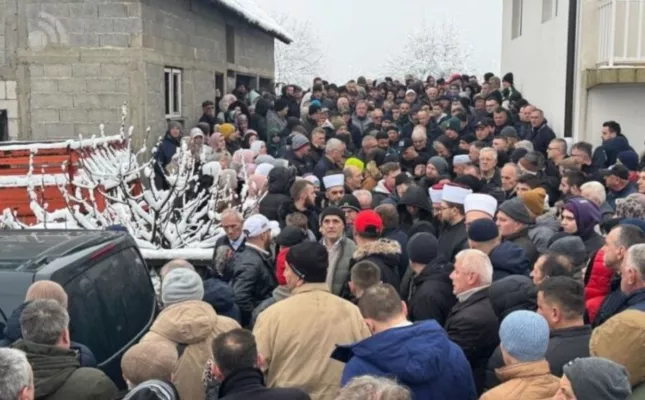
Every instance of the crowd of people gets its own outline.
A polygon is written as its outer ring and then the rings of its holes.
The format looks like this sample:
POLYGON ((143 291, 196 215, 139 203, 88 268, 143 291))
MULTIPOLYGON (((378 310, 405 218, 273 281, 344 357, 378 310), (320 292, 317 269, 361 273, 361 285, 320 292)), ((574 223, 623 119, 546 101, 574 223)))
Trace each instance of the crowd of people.
MULTIPOLYGON (((630 145, 617 121, 607 121, 599 128, 603 144, 571 143, 551 130, 543 111, 516 90, 511 72, 499 78, 490 73, 482 77, 454 74, 445 79, 371 81, 362 77, 339 86, 317 78, 308 92, 294 85, 283 86, 280 95, 240 87, 216 103, 205 101, 200 122, 186 137, 199 162, 218 162, 237 191, 247 190, 258 202, 249 216, 229 207, 220 214, 223 233, 214 246, 212 265, 201 275, 185 260, 174 260, 161 269, 161 310, 148 333, 122 356, 121 367, 127 390, 121 392, 92 362, 91 349, 70 340, 66 293, 60 285, 46 281, 33 283, 22 306, 11 316, 9 348, 0 349, 0 400, 34 399, 312 399, 316 400, 495 399, 621 400, 645 398, 645 240, 645 164, 630 145)), ((182 126, 172 123, 155 156, 159 188, 168 188, 163 172, 170 168, 183 136, 182 126)))

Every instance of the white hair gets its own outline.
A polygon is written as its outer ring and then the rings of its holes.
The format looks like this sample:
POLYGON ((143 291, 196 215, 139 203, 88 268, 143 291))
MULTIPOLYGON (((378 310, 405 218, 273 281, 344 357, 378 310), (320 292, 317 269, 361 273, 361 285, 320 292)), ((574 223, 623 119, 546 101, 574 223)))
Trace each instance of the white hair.
POLYGON ((361 190, 356 190, 352 192, 352 195, 354 195, 360 203, 360 199, 363 198, 365 199, 367 203, 372 203, 372 194, 369 190, 359 189, 361 190))
POLYGON ((21 391, 26 387, 31 387, 32 383, 32 373, 30 364, 24 352, 15 349, 7 348, 0 348, 0 381, 0 399, 17 399, 21 391))
POLYGON ((365 399, 376 400, 409 400, 412 398, 409 389, 404 386, 397 384, 397 382, 389 378, 366 375, 355 377, 344 387, 339 390, 338 394, 334 400, 361 400, 365 399))
POLYGON ((413 130, 411 137, 414 140, 427 139, 427 136, 426 129, 422 126, 417 125, 413 130))
POLYGON ((496 161, 498 157, 498 151, 491 147, 485 147, 480 150, 480 158, 483 153, 489 153, 493 156, 496 161))
POLYGON ((467 271, 478 274, 481 286, 492 284, 493 272, 493 267, 488 255, 479 250, 473 249, 467 249, 461 251, 456 255, 455 260, 458 261, 463 260, 462 264, 467 271))
POLYGON ((228 208, 224 210, 221 215, 221 219, 228 216, 232 216, 239 220, 239 221, 243 221, 244 218, 240 212, 233 208, 228 208))
POLYGON ((604 187, 600 182, 595 181, 591 181, 583 184, 580 188, 582 197, 583 197, 600 207, 605 203, 606 199, 606 191, 604 187))
POLYGON ((521 148, 525 149, 529 152, 533 152, 534 151, 534 147, 532 142, 527 140, 522 140, 515 144, 515 147, 516 149, 521 148))
POLYGON ((327 141, 325 148, 325 153, 328 154, 335 150, 342 150, 345 146, 344 142, 340 140, 335 138, 332 138, 327 141))
POLYGON ((629 247, 627 254, 627 259, 625 263, 625 267, 638 272, 642 281, 645 276, 645 244, 635 244, 629 247))

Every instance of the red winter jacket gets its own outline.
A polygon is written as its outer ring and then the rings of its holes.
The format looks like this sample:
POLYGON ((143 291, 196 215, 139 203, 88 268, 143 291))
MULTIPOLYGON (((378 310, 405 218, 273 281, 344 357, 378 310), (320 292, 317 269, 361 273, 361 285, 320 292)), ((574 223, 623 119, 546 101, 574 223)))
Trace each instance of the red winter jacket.
POLYGON ((589 267, 591 270, 588 281, 584 290, 585 298, 585 305, 587 313, 591 322, 595 319, 597 313, 606 296, 611 292, 611 281, 614 271, 604 265, 604 250, 601 248, 595 255, 593 261, 589 267))
POLYGON ((286 285, 286 280, 284 276, 286 256, 290 248, 291 247, 281 246, 276 260, 276 277, 280 286, 286 285))

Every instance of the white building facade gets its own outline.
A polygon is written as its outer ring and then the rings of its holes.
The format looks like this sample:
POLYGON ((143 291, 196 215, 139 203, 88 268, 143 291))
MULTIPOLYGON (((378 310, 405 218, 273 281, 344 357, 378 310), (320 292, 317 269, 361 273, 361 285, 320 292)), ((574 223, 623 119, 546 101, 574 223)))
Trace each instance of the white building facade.
POLYGON ((503 0, 502 72, 514 72, 516 86, 531 103, 544 110, 550 124, 558 136, 569 137, 574 141, 584 140, 596 145, 600 144, 600 130, 604 121, 615 120, 621 124, 622 130, 637 152, 645 149, 645 28, 645 0, 503 0))

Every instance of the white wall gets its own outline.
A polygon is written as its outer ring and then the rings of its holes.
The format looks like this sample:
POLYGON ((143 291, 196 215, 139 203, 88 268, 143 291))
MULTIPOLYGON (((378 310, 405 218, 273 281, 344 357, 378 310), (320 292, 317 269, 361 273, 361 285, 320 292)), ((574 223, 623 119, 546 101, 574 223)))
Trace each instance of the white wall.
POLYGON ((558 5, 557 16, 542 24, 542 0, 523 0, 522 29, 522 35, 511 40, 513 0, 503 0, 502 61, 502 76, 507 72, 513 72, 516 87, 529 102, 544 110, 549 123, 558 136, 563 136, 565 103, 565 89, 568 5, 568 0, 557 0, 558 5))
POLYGON ((640 154, 645 148, 643 130, 645 123, 645 113, 643 109, 643 99, 645 99, 645 85, 631 84, 629 85, 603 85, 592 88, 588 93, 587 102, 587 127, 592 134, 585 138, 595 146, 601 143, 600 134, 602 123, 608 120, 616 120, 621 126, 623 134, 627 137, 632 147, 640 154))

